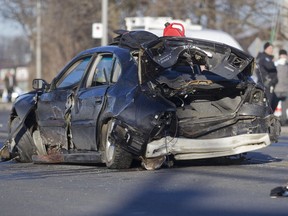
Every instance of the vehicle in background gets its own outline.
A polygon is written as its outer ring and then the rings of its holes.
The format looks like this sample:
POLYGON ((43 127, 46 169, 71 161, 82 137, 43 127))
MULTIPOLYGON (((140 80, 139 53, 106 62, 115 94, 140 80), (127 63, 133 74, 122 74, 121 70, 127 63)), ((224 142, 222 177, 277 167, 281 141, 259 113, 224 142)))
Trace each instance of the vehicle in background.
POLYGON ((164 24, 168 22, 169 23, 179 23, 184 26, 185 32, 185 36, 187 37, 208 40, 226 44, 241 50, 244 50, 240 45, 232 36, 227 33, 223 31, 210 29, 203 29, 201 25, 192 24, 190 20, 188 19, 184 21, 182 20, 176 20, 169 17, 125 17, 126 26, 128 31, 134 31, 143 30, 151 32, 155 34, 160 37, 163 36, 163 32, 164 24))

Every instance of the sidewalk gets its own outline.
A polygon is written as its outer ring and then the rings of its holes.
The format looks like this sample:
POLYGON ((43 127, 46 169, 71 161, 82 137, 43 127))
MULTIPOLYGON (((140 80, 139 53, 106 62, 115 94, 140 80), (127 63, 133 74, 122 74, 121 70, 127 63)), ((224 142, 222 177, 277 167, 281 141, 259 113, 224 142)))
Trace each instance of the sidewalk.
POLYGON ((4 111, 11 110, 12 106, 12 103, 6 103, 0 102, 0 111, 4 111))
POLYGON ((281 129, 281 135, 284 136, 288 136, 288 126, 284 125, 286 126, 282 126, 281 129))

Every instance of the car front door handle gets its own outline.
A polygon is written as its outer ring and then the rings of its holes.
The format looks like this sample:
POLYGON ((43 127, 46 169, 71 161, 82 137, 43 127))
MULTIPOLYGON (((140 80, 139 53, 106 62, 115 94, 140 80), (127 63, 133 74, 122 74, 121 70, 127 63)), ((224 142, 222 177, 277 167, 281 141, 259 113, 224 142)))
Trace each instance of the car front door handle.
POLYGON ((102 97, 95 97, 95 103, 97 104, 101 104, 102 102, 102 97))

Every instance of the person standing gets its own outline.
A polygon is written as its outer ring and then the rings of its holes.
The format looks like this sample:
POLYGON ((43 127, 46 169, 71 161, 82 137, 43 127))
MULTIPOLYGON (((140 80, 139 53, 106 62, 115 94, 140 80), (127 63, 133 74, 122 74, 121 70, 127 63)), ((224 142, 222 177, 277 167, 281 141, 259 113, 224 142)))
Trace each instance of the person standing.
POLYGON ((7 98, 8 102, 11 102, 12 100, 12 94, 14 90, 14 87, 16 83, 15 76, 9 71, 8 71, 5 76, 4 80, 5 86, 7 93, 7 98))
POLYGON ((256 61, 257 62, 259 67, 256 73, 258 81, 259 82, 263 84, 265 88, 265 92, 269 103, 271 107, 271 111, 274 112, 277 106, 278 102, 278 100, 276 95, 274 91, 277 83, 278 83, 277 70, 277 69, 274 63, 273 49, 273 45, 269 42, 264 43, 264 51, 258 54, 256 61))
POLYGON ((279 81, 275 88, 275 91, 276 95, 281 102, 282 109, 282 113, 280 118, 282 124, 287 124, 287 116, 286 111, 288 108, 288 64, 287 51, 283 49, 279 50, 279 57, 277 61, 276 60, 275 65, 277 69, 278 79, 279 81))

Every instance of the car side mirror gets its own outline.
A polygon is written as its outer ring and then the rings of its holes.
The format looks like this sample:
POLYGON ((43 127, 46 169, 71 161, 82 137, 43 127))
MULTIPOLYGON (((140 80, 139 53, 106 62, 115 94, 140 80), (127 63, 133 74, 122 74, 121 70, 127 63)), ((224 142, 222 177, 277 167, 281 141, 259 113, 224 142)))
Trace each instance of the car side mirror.
POLYGON ((32 83, 32 88, 35 90, 43 90, 47 88, 48 87, 48 83, 44 80, 42 79, 34 79, 32 83))

